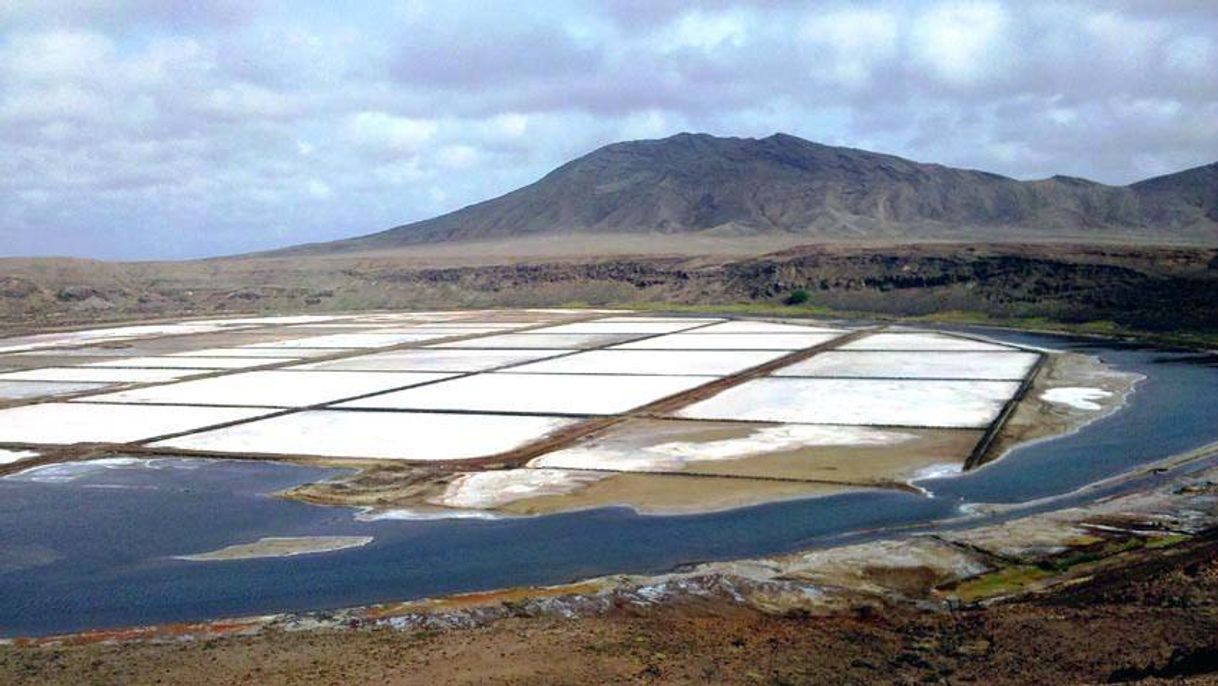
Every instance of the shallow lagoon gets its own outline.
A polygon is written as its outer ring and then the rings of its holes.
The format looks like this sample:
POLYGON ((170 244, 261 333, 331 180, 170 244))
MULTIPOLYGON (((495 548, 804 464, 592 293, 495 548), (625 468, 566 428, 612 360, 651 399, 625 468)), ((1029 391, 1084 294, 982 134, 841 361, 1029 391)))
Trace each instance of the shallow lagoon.
POLYGON ((654 572, 697 561, 780 553, 884 528, 923 524, 954 515, 967 503, 1021 502, 1064 493, 1138 465, 1218 440, 1218 369, 1212 357, 1041 335, 985 332, 1006 341, 1095 353, 1117 367, 1146 375, 1125 409, 1074 434, 1021 447, 1001 461, 964 476, 919 482, 937 495, 933 498, 893 492, 864 492, 691 516, 640 516, 621 508, 522 519, 401 521, 358 521, 351 510, 311 506, 272 498, 267 494, 332 472, 264 462, 168 460, 113 462, 99 469, 60 468, 0 480, 0 512, 6 524, 0 531, 0 635, 53 633, 91 628, 343 606, 513 585, 553 583, 614 572, 654 572), (204 552, 265 536, 370 535, 376 540, 360 549, 288 558, 211 562, 176 561, 171 556, 204 552))

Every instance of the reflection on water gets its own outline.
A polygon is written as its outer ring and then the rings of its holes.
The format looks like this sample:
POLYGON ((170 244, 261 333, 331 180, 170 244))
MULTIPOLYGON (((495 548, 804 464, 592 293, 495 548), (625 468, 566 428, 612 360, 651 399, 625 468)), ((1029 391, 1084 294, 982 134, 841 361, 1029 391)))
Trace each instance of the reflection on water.
POLYGON ((532 518, 441 520, 369 519, 352 510, 311 506, 268 496, 277 490, 335 474, 331 471, 264 462, 120 458, 86 464, 56 465, 0 480, 0 635, 54 633, 98 626, 127 625, 351 605, 510 585, 554 583, 611 572, 654 572, 697 561, 761 555, 794 550, 849 533, 926 522, 955 515, 975 503, 1018 502, 1066 492, 1145 463, 1218 440, 1218 368, 1212 356, 1041 335, 985 331, 987 335, 1022 344, 1091 353, 1117 367, 1145 375, 1127 408, 1074 434, 1029 445, 971 474, 920 481, 936 498, 896 492, 865 492, 699 515, 646 517, 618 508, 532 518), (211 563, 176 560, 171 556, 207 551, 268 536, 316 536, 367 535, 376 539, 366 547, 321 555, 211 563))

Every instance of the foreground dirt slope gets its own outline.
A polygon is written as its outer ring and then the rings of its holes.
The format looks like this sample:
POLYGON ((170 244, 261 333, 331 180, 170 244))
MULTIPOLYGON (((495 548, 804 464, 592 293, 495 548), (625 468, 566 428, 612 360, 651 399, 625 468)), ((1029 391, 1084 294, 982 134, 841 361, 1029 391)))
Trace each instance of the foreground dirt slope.
POLYGON ((793 290, 807 289, 810 305, 870 313, 916 315, 953 310, 1005 318, 1043 317, 1063 322, 1105 320, 1136 330, 1218 332, 1218 249, 1186 248, 1044 245, 803 246, 755 257, 721 253, 699 257, 648 255, 606 257, 547 254, 537 246, 512 244, 425 255, 395 253, 329 258, 237 259, 174 263, 103 263, 79 260, 0 260, 0 326, 13 330, 155 316, 208 315, 235 312, 333 311, 342 309, 549 306, 575 302, 606 306, 651 301, 695 305, 782 302, 793 290), (502 257, 527 248, 530 255, 502 257))
POLYGON ((30 649, 0 648, 0 683, 11 684, 240 684, 453 683, 457 684, 670 683, 831 683, 864 684, 917 683, 1034 684, 1127 682, 1218 684, 1218 541, 1212 536, 1168 554, 1157 551, 1045 596, 985 608, 936 613, 902 607, 870 608, 833 616, 769 615, 730 604, 691 602, 640 609, 623 607, 605 616, 568 620, 551 617, 506 619, 479 628, 438 632, 360 631, 270 632, 255 636, 175 644, 95 645, 30 649))

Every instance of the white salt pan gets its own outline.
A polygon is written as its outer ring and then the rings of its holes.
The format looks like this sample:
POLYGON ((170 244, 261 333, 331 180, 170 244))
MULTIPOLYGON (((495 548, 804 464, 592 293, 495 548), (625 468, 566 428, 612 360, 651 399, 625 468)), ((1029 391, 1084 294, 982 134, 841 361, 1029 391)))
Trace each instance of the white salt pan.
POLYGON ((611 414, 623 412, 654 401, 713 381, 715 377, 703 376, 641 376, 517 374, 487 373, 447 381, 420 388, 400 391, 343 403, 337 407, 368 408, 509 412, 552 414, 611 414))
POLYGON ((901 426, 959 428, 983 428, 993 421, 1004 404, 1018 389, 1020 383, 1008 381, 927 381, 846 379, 761 378, 730 388, 715 396, 681 410, 678 416, 701 419, 747 420, 823 424, 901 426))
POLYGON ((354 315, 297 315, 293 316, 275 316, 240 318, 229 318, 213 320, 206 320, 206 323, 225 325, 287 325, 339 321, 352 318, 354 315))
POLYGON ((32 451, 17 451, 0 449, 0 465, 10 464, 21 460, 36 457, 38 454, 32 451))
POLYGON ((427 347, 444 348, 480 348, 529 349, 546 348, 559 349, 582 349, 602 346, 636 338, 638 335, 616 334, 564 334, 518 333, 495 335, 472 339, 435 344, 427 347))
POLYGON ((467 473, 462 474, 448 484, 444 493, 432 502, 446 507, 473 509, 489 509, 524 499, 550 495, 560 495, 572 493, 593 482, 608 478, 603 474, 553 469, 510 469, 467 473))
POLYGON ((51 382, 29 381, 0 381, 0 398, 9 399, 23 399, 62 395, 85 391, 103 389, 114 384, 94 382, 51 382))
POLYGON ((529 333, 566 334, 640 334, 644 335, 670 333, 700 326, 699 322, 681 321, 657 322, 631 321, 627 320, 611 322, 598 321, 563 324, 534 330, 529 333))
POLYGON ((760 334, 783 333, 831 333, 842 334, 844 330, 820 326, 745 320, 733 320, 694 330, 689 333, 706 334, 760 334))
POLYGON ((224 329, 223 324, 200 322, 192 323, 136 325, 79 331, 42 334, 10 339, 0 339, 0 353, 117 341, 158 336, 213 332, 224 329))
POLYGON ((1076 409, 1091 411, 1101 410, 1102 406, 1097 401, 1110 397, 1112 393, 1104 389, 1081 387, 1060 387, 1047 390, 1041 394, 1041 398, 1050 403, 1066 405, 1076 409))
POLYGON ((656 350, 705 349, 736 350, 785 350, 792 351, 825 343, 839 337, 839 333, 813 333, 789 334, 785 333, 763 334, 702 334, 695 332, 690 332, 645 339, 615 346, 615 349, 656 350))
POLYGON ((287 349, 265 348, 245 346, 234 346, 236 347, 213 348, 173 353, 166 353, 167 357, 189 357, 220 358, 224 357, 255 358, 263 357, 285 359, 331 355, 341 353, 343 350, 329 349, 287 349))
POLYGON ((550 467, 570 469, 625 471, 679 471, 690 462, 733 460, 769 453, 786 451, 809 447, 836 445, 859 446, 880 446, 897 444, 913 438, 910 434, 864 427, 840 426, 822 426, 793 424, 758 428, 745 437, 703 442, 671 442, 648 446, 620 446, 608 441, 595 441, 544 455, 530 462, 529 467, 550 467))
POLYGON ((130 442, 264 415, 267 411, 247 408, 136 406, 75 403, 49 403, 0 410, 0 442, 44 444, 69 444, 81 442, 130 442))
POLYGON ((923 351, 1003 351, 1018 350, 1014 347, 980 341, 961 337, 935 333, 875 333, 843 345, 841 350, 900 350, 923 351))
POLYGON ((300 407, 448 378, 450 374, 399 372, 307 372, 271 370, 247 372, 94 396, 89 397, 94 402, 131 403, 176 403, 192 405, 230 405, 300 407))
POLYGON ((385 347, 409 343, 414 343, 448 337, 461 334, 443 333, 424 333, 375 334, 367 333, 334 334, 287 340, 251 344, 243 347, 269 349, 324 348, 368 348, 385 347))
POLYGON ((614 316, 593 320, 598 323, 623 323, 646 322, 660 323, 687 324, 691 326, 715 323, 725 321, 721 318, 673 317, 675 316, 614 316))
POLYGON ((164 441, 156 445, 171 448, 240 453, 315 455, 333 457, 390 459, 426 461, 469 459, 513 450, 572 422, 563 418, 460 414, 331 411, 306 411, 164 441))
MULTIPOLYGON (((193 372, 179 370, 103 368, 88 366, 80 367, 57 367, 36 369, 0 374, 0 380, 20 380, 118 383, 165 382, 188 376, 193 372)), ((197 370, 194 374, 205 373, 197 370)))
POLYGON ((1018 380, 1024 378, 1039 357, 1034 353, 1013 351, 1008 353, 988 352, 941 352, 825 351, 805 360, 774 371, 775 376, 924 378, 1018 380))
POLYGON ((297 366, 291 369, 310 370, 406 371, 428 371, 469 372, 480 371, 572 352, 568 350, 538 349, 529 350, 471 349, 411 349, 363 355, 356 357, 305 364, 297 366))
POLYGON ((262 357, 258 358, 214 357, 156 356, 149 356, 90 363, 85 366, 106 368, 188 369, 214 370, 219 369, 239 369, 295 361, 299 358, 280 358, 262 357))
POLYGON ((786 354, 784 351, 726 351, 710 350, 688 351, 654 351, 613 349, 582 352, 574 355, 522 365, 504 371, 512 373, 631 374, 672 375, 724 375, 754 367, 786 354))

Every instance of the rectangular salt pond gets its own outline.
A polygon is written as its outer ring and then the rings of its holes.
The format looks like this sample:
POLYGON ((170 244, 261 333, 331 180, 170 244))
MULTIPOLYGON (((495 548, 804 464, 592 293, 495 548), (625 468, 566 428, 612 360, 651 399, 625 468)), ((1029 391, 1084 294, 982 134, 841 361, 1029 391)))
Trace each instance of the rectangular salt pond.
POLYGON ((400 391, 339 404, 335 407, 375 409, 447 410, 452 411, 595 415, 621 413, 671 395, 685 391, 715 380, 713 376, 630 376, 485 373, 443 382, 420 388, 400 391))
POLYGON ((296 362, 298 358, 283 358, 261 357, 246 358, 228 357, 148 356, 89 363, 87 367, 102 368, 127 368, 205 370, 238 369, 288 362, 296 362))
POLYGON ((517 333, 513 334, 500 334, 465 340, 434 344, 426 346, 432 348, 454 348, 489 349, 493 348, 514 349, 581 349, 598 347, 638 338, 638 334, 556 334, 534 333, 517 333))
POLYGON ((749 381, 679 411, 676 416, 695 419, 742 420, 823 424, 960 428, 984 428, 995 419, 1005 402, 1017 392, 1020 383, 1009 381, 926 381, 859 379, 770 378, 749 381))
POLYGON ((172 384, 91 396, 90 402, 115 403, 166 403, 170 404, 301 407, 449 378, 451 374, 415 372, 306 372, 271 370, 240 373, 172 384))
POLYGON ((840 334, 846 332, 840 329, 818 326, 744 320, 733 320, 694 330, 689 333, 706 334, 761 334, 784 333, 831 333, 840 334))
POLYGON ((668 335, 640 340, 616 346, 613 349, 656 350, 778 350, 792 351, 826 343, 838 337, 840 333, 818 333, 796 334, 779 333, 769 334, 703 334, 691 332, 668 335))
POLYGON ((0 443, 67 444, 86 442, 126 443, 264 415, 268 411, 249 408, 182 407, 114 405, 75 403, 47 403, 0 410, 0 443))
POLYGON ((969 351, 953 352, 825 351, 805 360, 775 371, 774 376, 881 378, 1022 380, 1038 359, 1038 354, 1018 351, 1004 352, 975 352, 969 351))
POLYGON ((241 358, 270 358, 289 359, 332 355, 342 353, 342 349, 284 349, 243 346, 220 348, 211 348, 189 351, 166 353, 165 357, 191 357, 214 358, 234 357, 241 358))
POLYGON ((726 321, 720 318, 671 317, 659 316, 613 316, 594 320, 597 323, 624 323, 645 322, 668 323, 684 323, 692 326, 726 321))
POLYGON ((0 374, 0 381, 12 381, 16 380, 39 381, 94 382, 109 383, 133 383, 164 382, 176 380, 185 376, 195 375, 206 372, 200 371, 191 372, 183 370, 103 368, 88 366, 79 367, 55 367, 26 370, 15 372, 0 374))
POLYGON ((128 340, 133 339, 218 331, 227 328, 224 324, 195 322, 190 323, 150 324, 31 335, 18 338, 0 339, 0 353, 21 351, 128 340))
POLYGON ((686 320, 677 320, 665 322, 650 322, 625 320, 612 322, 597 321, 563 324, 533 330, 529 333, 564 334, 632 334, 649 335, 669 333, 680 331, 703 325, 705 322, 686 320))
POLYGON ((1019 348, 937 333, 875 333, 843 345, 841 350, 912 351, 1005 351, 1015 350, 1019 348))
POLYGON ((573 422, 557 417, 460 414, 335 411, 307 411, 175 438, 154 444, 165 448, 254 454, 294 454, 333 457, 389 459, 428 461, 470 459, 513 450, 573 422))
POLYGON ((504 371, 504 373, 593 374, 710 375, 720 376, 730 374, 759 365, 787 354, 785 351, 726 351, 714 350, 680 351, 662 350, 658 351, 614 349, 588 351, 569 356, 522 365, 504 371))
POLYGON ((224 326, 233 325, 255 325, 260 326, 308 324, 322 322, 332 322, 350 319, 355 315, 287 315, 285 316, 274 316, 239 318, 230 318, 210 320, 205 320, 206 323, 216 324, 224 326))
POLYGON ((28 381, 0 381, 0 399, 20 400, 69 394, 86 391, 103 389, 115 384, 96 382, 50 382, 28 381))
POLYGON ((449 337, 463 334, 417 332, 419 333, 399 333, 393 334, 365 333, 335 334, 252 344, 242 347, 268 349, 286 349, 307 348, 322 349, 335 348, 354 349, 386 347, 408 343, 413 343, 449 337))
POLYGON ((521 363, 573 352, 572 350, 540 349, 526 350, 504 350, 496 349, 476 350, 454 349, 412 349, 364 355, 349 358, 311 363, 294 366, 291 370, 405 371, 475 372, 501 367, 505 365, 521 363))

